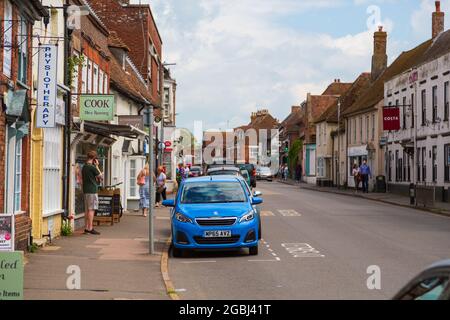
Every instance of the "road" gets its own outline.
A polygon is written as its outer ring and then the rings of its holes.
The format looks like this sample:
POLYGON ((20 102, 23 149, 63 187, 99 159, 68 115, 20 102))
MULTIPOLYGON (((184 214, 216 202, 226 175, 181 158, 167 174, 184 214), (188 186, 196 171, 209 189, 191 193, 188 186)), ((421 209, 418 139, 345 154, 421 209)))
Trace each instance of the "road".
POLYGON ((170 258, 169 269, 170 276, 181 299, 203 299, 207 300, 230 299, 270 299, 390 299, 399 289, 424 268, 435 261, 450 258, 450 218, 420 211, 351 197, 305 190, 298 187, 278 183, 259 182, 256 189, 263 192, 264 203, 262 207, 263 238, 258 256, 249 256, 247 250, 215 253, 205 252, 194 252, 180 259, 170 258), (379 266, 381 273, 381 289, 368 290, 367 279, 372 275, 367 272, 368 266, 379 266))

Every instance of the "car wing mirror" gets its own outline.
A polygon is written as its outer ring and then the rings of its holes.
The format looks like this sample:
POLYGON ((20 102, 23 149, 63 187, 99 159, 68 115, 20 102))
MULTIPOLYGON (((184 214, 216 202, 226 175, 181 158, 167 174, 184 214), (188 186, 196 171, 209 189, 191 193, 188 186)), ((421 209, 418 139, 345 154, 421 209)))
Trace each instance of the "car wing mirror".
POLYGON ((263 203, 263 199, 256 197, 254 199, 253 197, 251 204, 254 205, 258 205, 263 203))
POLYGON ((175 200, 171 199, 167 200, 164 200, 162 203, 163 206, 168 207, 175 207, 175 200))

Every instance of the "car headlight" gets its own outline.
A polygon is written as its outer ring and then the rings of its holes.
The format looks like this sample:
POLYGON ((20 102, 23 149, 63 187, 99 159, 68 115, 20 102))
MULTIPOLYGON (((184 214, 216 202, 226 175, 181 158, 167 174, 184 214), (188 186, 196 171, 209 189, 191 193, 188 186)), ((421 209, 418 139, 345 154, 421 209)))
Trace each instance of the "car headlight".
POLYGON ((240 221, 239 221, 240 223, 244 222, 248 222, 254 219, 255 217, 255 213, 252 211, 250 211, 250 212, 241 217, 240 221))
POLYGON ((192 223, 192 220, 184 215, 180 213, 176 213, 175 216, 176 220, 183 223, 192 223))

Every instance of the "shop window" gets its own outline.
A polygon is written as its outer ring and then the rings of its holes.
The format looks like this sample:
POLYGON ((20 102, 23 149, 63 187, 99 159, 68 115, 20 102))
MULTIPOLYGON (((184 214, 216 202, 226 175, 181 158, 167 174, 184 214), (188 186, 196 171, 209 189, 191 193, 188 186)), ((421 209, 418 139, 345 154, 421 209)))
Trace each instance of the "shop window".
POLYGON ((388 160, 388 179, 391 183, 392 179, 392 151, 389 151, 388 160))
POLYGON ((62 161, 61 153, 62 147, 61 143, 62 135, 62 127, 56 127, 54 128, 46 128, 44 134, 44 164, 43 168, 44 184, 44 200, 43 202, 44 214, 52 213, 61 210, 62 207, 61 202, 61 165, 62 161))
POLYGON ((445 156, 444 163, 444 176, 445 182, 450 182, 450 144, 448 144, 444 146, 444 158, 445 156))

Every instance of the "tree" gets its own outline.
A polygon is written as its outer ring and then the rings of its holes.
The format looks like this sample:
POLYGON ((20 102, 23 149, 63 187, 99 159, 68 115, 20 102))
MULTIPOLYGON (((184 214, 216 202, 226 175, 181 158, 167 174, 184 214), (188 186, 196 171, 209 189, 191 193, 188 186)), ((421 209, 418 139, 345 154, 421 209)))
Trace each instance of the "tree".
POLYGON ((293 142, 291 149, 289 151, 288 164, 289 162, 289 171, 291 174, 291 177, 295 176, 295 169, 297 165, 299 162, 299 156, 300 152, 303 148, 303 141, 300 139, 298 139, 293 142), (293 172, 294 174, 293 176, 292 174, 293 172))

